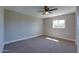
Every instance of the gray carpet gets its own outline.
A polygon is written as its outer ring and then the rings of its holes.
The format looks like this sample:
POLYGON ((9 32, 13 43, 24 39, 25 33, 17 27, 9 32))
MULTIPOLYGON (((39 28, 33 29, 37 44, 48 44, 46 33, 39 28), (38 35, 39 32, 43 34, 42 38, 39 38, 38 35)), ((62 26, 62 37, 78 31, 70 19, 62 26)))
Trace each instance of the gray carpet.
POLYGON ((3 53, 76 53, 77 51, 76 47, 74 42, 69 41, 61 39, 48 37, 49 36, 41 36, 33 38, 30 39, 17 42, 5 45, 3 53))

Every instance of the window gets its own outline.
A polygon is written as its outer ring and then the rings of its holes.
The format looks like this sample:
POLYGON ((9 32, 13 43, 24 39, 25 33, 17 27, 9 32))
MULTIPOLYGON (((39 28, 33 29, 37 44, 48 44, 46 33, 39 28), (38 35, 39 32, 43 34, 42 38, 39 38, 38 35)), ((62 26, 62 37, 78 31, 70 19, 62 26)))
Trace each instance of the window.
POLYGON ((52 25, 53 23, 52 27, 55 28, 65 28, 65 20, 53 20, 52 25))

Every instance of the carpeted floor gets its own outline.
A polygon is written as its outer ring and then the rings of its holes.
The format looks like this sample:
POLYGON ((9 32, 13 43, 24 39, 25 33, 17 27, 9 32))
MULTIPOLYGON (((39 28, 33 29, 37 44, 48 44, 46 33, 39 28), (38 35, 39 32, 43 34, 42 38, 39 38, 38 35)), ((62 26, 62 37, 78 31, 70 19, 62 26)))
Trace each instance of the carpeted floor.
POLYGON ((3 53, 76 53, 77 51, 76 47, 74 42, 69 41, 61 39, 48 37, 49 36, 41 36, 33 38, 30 39, 17 42, 5 45, 3 53))

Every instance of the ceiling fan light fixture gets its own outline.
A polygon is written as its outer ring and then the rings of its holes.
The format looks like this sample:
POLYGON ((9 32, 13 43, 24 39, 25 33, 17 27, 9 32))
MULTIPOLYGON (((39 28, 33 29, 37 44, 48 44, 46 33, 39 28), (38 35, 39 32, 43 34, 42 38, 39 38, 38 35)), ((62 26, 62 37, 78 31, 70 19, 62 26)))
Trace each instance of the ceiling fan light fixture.
POLYGON ((45 12, 45 14, 48 14, 50 12, 45 12))

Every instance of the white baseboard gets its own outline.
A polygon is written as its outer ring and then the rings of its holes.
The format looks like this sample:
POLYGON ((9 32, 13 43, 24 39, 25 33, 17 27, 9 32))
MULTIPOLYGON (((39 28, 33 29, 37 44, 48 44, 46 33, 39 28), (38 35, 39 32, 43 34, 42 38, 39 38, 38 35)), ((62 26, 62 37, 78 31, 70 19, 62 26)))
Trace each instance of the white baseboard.
MULTIPOLYGON (((57 38, 61 38, 62 39, 71 41, 75 42, 75 40, 73 39, 61 37, 57 37, 57 38)), ((54 36, 53 36, 45 34, 46 35, 52 37, 56 37, 54 36)))
POLYGON ((36 37, 43 35, 44 34, 41 34, 37 35, 26 37, 19 39, 14 40, 10 41, 4 42, 4 44, 8 44, 19 41, 28 39, 36 37))
MULTIPOLYGON (((37 35, 26 37, 19 39, 14 40, 10 41, 3 42, 5 43, 3 44, 8 44, 19 41, 28 39, 36 37, 43 35, 44 34, 40 34, 38 35, 37 35)), ((76 42, 74 41, 76 40, 67 38, 57 37, 58 38, 59 38, 71 41, 76 42)), ((53 37, 53 36, 45 34, 48 36, 53 37)))

